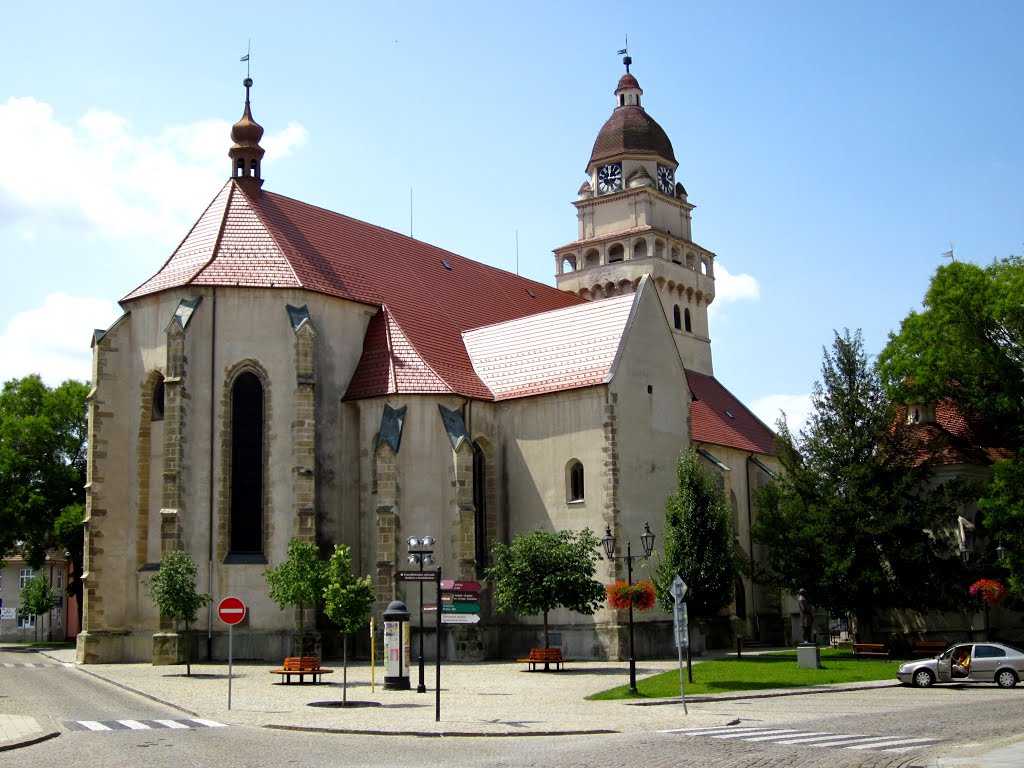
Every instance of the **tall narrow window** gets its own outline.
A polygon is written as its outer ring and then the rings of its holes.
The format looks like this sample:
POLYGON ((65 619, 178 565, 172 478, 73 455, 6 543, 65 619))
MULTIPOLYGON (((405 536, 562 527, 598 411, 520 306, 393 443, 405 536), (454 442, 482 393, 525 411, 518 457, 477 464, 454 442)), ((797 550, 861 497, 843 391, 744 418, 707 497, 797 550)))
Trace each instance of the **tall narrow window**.
POLYGON ((568 501, 581 501, 584 497, 584 469, 582 464, 577 460, 573 460, 568 467, 568 501))
POLYGON ((686 307, 684 315, 684 323, 686 332, 692 332, 691 316, 689 308, 686 307))
POLYGON ((230 543, 231 554, 261 554, 263 549, 263 467, 264 397, 263 388, 259 378, 251 372, 244 372, 236 379, 232 388, 230 543))
POLYGON ((165 405, 165 394, 164 379, 160 376, 153 385, 152 395, 151 412, 151 420, 158 421, 164 419, 165 405))
POLYGON ((678 305, 675 305, 673 310, 674 326, 675 329, 681 329, 682 326, 681 321, 680 309, 678 305))
POLYGON ((473 500, 475 511, 475 556, 478 574, 482 574, 482 569, 488 566, 488 550, 487 546, 486 511, 486 458, 484 452, 477 443, 473 443, 473 500))

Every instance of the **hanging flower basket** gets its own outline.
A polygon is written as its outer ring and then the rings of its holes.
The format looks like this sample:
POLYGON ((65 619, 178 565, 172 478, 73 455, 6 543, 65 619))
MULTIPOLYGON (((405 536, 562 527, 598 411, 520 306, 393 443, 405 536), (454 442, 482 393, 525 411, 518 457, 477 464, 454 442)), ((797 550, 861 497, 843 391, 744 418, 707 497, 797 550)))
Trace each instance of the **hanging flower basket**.
POLYGON ((649 580, 644 580, 631 586, 626 582, 620 580, 606 587, 609 604, 614 608, 621 610, 628 610, 631 602, 635 610, 646 610, 653 607, 655 603, 655 589, 653 583, 649 580))
POLYGON ((972 584, 969 589, 969 593, 972 598, 983 602, 989 605, 997 605, 1006 597, 1006 589, 1000 582, 989 579, 981 579, 972 584))

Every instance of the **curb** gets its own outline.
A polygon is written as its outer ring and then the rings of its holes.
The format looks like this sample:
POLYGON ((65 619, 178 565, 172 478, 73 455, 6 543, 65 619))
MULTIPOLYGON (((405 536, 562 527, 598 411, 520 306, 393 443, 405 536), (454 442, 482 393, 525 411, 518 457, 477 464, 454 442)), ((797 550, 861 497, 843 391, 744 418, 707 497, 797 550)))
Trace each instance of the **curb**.
POLYGON ((52 731, 36 737, 19 741, 8 742, 0 745, 0 752, 7 751, 30 746, 52 739, 61 735, 61 731, 52 731))
POLYGON ((620 731, 607 729, 565 730, 555 730, 524 732, 500 732, 488 731, 484 732, 464 731, 393 731, 374 729, 343 729, 269 724, 261 727, 277 730, 345 735, 422 737, 426 738, 443 737, 492 738, 515 737, 594 735, 605 735, 622 733, 620 731))
MULTIPOLYGON (((686 703, 712 703, 716 702, 772 698, 792 696, 850 692, 854 691, 877 690, 892 687, 899 687, 901 683, 887 683, 883 685, 870 685, 848 684, 829 686, 818 686, 776 690, 757 693, 747 693, 740 695, 731 693, 717 694, 705 694, 686 697, 686 703)), ((625 702, 631 706, 653 706, 676 705, 681 704, 683 700, 674 698, 651 701, 625 702)))

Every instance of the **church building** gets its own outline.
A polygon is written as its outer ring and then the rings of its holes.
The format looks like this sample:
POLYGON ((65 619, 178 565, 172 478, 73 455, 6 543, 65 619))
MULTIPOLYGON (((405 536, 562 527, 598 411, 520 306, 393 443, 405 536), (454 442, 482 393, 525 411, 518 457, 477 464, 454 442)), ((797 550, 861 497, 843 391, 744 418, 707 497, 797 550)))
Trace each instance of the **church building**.
MULTIPOLYGON (((611 531, 623 551, 650 526, 658 552, 666 499, 675 486, 678 453, 693 448, 718 479, 731 505, 737 555, 746 561, 760 556, 750 537, 753 490, 776 472, 772 433, 714 377, 708 310, 715 296, 715 254, 692 239, 692 211, 669 136, 647 112, 627 58, 610 117, 597 134, 577 196, 577 239, 555 248, 556 285, 537 283, 388 230, 264 189, 262 127, 252 117, 248 77, 243 115, 232 129, 230 177, 164 264, 120 301, 124 313, 110 328, 95 333, 89 415, 84 624, 77 641, 79 662, 149 661, 162 623, 144 588, 166 552, 184 548, 199 565, 198 589, 219 599, 240 597, 250 610, 236 632, 236 654, 273 660, 289 654, 299 615, 269 601, 264 572, 283 561, 290 538, 316 542, 327 556, 337 542, 351 546, 355 572, 374 578, 377 616, 396 598, 418 611, 418 586, 396 580, 396 571, 408 569, 406 539, 433 536, 435 557, 446 577, 477 581, 491 562, 492 545, 533 529, 611 531)), ((485 583, 481 622, 444 630, 448 659, 511 658, 539 642, 542 619, 494 612, 485 583)), ((736 637, 782 642, 783 622, 778 594, 742 578, 735 603, 697 642, 724 647, 736 637)), ((626 657, 626 614, 605 606, 592 617, 559 610, 549 617, 555 643, 575 659, 626 657)), ((673 655, 670 617, 657 609, 637 614, 637 655, 673 655)), ((198 657, 225 658, 228 638, 211 605, 196 622, 198 657)), ((601 560, 595 577, 609 584, 626 576, 623 562, 601 560)))

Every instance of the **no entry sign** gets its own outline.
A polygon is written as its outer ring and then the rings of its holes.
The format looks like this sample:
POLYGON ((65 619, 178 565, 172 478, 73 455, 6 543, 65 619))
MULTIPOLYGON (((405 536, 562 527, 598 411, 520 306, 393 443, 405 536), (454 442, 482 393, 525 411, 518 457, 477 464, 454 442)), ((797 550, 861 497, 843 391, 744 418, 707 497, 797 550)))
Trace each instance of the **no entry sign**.
POLYGON ((222 622, 230 626, 240 623, 244 618, 246 609, 244 604, 240 599, 233 597, 226 597, 219 603, 218 610, 218 615, 222 622))

